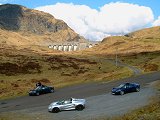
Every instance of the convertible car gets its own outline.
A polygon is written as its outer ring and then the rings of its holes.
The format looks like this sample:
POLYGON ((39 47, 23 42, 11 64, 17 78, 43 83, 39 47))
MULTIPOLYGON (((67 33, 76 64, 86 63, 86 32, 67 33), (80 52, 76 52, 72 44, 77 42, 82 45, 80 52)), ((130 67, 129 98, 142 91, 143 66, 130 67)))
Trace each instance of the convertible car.
POLYGON ((50 112, 57 113, 63 110, 76 110, 80 111, 84 109, 85 107, 85 99, 78 99, 72 98, 69 100, 63 100, 51 103, 48 107, 48 111, 50 112))
POLYGON ((29 92, 29 96, 38 96, 42 94, 51 93, 55 92, 54 91, 54 87, 51 87, 43 85, 41 86, 39 86, 34 89, 35 90, 30 90, 29 92))
POLYGON ((140 90, 140 85, 136 83, 125 83, 123 84, 122 84, 117 87, 113 88, 111 92, 112 92, 113 95, 117 94, 124 95, 126 93, 135 92, 139 92, 140 90))

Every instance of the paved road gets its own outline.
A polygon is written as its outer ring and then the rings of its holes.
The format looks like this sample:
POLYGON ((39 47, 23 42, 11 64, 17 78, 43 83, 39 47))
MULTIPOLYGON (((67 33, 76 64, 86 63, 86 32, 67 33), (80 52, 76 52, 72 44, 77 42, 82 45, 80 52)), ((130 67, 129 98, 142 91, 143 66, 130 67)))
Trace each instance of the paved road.
POLYGON ((36 116, 42 119, 47 120, 93 120, 101 117, 102 118, 110 117, 118 115, 121 115, 129 111, 145 105, 148 103, 148 100, 150 97, 155 95, 155 90, 149 87, 144 87, 146 88, 141 89, 141 91, 137 93, 138 92, 122 95, 124 96, 116 96, 109 94, 111 93, 106 93, 101 95, 89 97, 86 98, 87 104, 86 103, 86 108, 82 111, 63 111, 57 114, 48 112, 47 109, 48 106, 42 106, 16 111, 12 112, 15 113, 19 113, 24 114, 24 113, 32 118, 36 116))
POLYGON ((116 86, 124 82, 137 82, 141 84, 142 88, 148 84, 146 83, 154 82, 152 81, 160 80, 160 71, 158 72, 157 72, 141 75, 136 76, 129 78, 119 80, 110 82, 108 83, 91 83, 78 85, 64 88, 58 89, 53 93, 34 97, 28 96, 21 97, 9 100, 4 100, 0 101, 0 112, 5 112, 18 110, 22 110, 26 109, 35 108, 41 106, 48 106, 52 101, 56 101, 60 99, 71 98, 69 97, 82 98, 87 98, 93 96, 102 95, 110 92, 111 89, 116 86))

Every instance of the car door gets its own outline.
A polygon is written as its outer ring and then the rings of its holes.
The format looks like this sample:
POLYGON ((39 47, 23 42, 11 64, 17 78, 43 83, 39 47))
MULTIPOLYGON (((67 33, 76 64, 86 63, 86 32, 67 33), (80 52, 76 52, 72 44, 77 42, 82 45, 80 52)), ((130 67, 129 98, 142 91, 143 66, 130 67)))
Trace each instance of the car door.
POLYGON ((133 92, 135 91, 135 87, 134 84, 130 84, 130 91, 133 92))
POLYGON ((50 91, 49 87, 45 86, 43 88, 44 93, 49 93, 50 91))
POLYGON ((130 92, 130 88, 131 89, 129 84, 127 83, 125 86, 125 92, 128 93, 130 92))
POLYGON ((43 92, 42 89, 43 88, 39 86, 39 87, 36 88, 36 92, 40 94, 44 93, 43 92))
POLYGON ((64 102, 63 106, 63 110, 70 110, 75 109, 75 105, 71 102, 64 102))
POLYGON ((42 88, 41 89, 43 94, 47 93, 47 87, 46 86, 42 86, 42 88))
POLYGON ((134 90, 135 89, 133 84, 128 84, 128 92, 133 92, 134 90))

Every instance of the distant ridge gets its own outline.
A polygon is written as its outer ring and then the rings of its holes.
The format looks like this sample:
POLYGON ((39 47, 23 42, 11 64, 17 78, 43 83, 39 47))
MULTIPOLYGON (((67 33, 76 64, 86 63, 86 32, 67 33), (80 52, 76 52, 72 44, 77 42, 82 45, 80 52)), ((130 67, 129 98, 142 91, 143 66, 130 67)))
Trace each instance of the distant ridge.
POLYGON ((91 54, 108 55, 116 55, 114 54, 123 55, 130 55, 147 52, 160 52, 160 26, 155 27, 149 28, 148 28, 140 30, 127 34, 123 36, 114 36, 105 38, 101 41, 103 42, 97 46, 87 50, 81 51, 85 54, 91 54))

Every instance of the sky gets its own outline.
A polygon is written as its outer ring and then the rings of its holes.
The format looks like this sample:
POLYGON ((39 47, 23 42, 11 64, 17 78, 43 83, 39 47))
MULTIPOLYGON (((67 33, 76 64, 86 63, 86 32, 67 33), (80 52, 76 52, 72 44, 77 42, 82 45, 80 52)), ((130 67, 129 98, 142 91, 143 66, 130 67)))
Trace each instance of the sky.
POLYGON ((56 18, 61 19, 68 24, 69 27, 82 36, 83 36, 87 39, 96 41, 101 40, 106 37, 109 36, 126 34, 137 30, 142 29, 147 27, 160 26, 160 0, 0 0, 0 4, 4 4, 8 3, 13 4, 17 4, 25 6, 32 9, 36 9, 42 11, 47 12, 51 14, 56 18))

